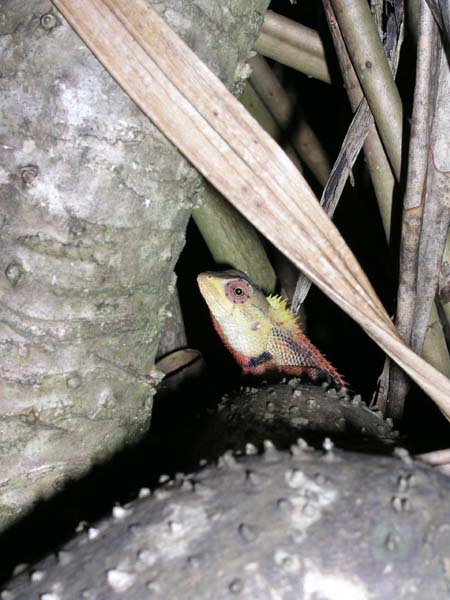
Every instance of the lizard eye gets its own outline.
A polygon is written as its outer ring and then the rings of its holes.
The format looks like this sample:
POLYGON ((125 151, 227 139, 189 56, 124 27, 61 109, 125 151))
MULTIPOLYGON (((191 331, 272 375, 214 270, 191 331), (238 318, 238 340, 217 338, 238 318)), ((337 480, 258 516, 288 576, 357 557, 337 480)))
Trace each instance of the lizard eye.
POLYGON ((249 288, 247 283, 243 281, 234 281, 226 283, 225 290, 227 296, 232 302, 237 303, 243 303, 248 299, 249 295, 249 288))

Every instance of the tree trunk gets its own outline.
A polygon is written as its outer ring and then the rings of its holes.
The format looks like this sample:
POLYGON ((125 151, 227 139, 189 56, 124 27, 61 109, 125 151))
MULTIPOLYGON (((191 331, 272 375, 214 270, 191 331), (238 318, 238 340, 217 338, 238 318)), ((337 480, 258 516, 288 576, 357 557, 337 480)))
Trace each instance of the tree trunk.
POLYGON ((448 600, 450 538, 448 534, 450 479, 402 454, 404 459, 336 451, 319 452, 300 444, 289 454, 269 447, 263 455, 248 455, 236 459, 228 452, 218 463, 188 477, 180 476, 150 496, 148 490, 142 490, 139 499, 123 507, 117 506, 109 516, 6 584, 2 598, 14 600, 70 600, 77 598, 118 600, 167 599, 226 600, 230 598, 300 600, 448 600))
MULTIPOLYGON (((1 470, 0 529, 19 516, 37 500, 59 488, 69 478, 78 476, 90 466, 141 435, 149 426, 154 388, 159 376, 153 367, 158 338, 174 284, 173 268, 180 253, 194 195, 200 184, 199 176, 115 83, 49 1, 3 0, 0 10, 1 75, 0 136, 0 459, 1 470)), ((244 62, 256 36, 269 0, 167 1, 154 3, 168 21, 227 85, 240 87, 246 73, 244 62)))

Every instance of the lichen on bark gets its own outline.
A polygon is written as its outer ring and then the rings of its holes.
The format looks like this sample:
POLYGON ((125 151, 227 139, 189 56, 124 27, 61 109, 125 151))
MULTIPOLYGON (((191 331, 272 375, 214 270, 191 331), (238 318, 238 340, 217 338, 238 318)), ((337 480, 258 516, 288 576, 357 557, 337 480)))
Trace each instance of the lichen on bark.
MULTIPOLYGON (((46 496, 92 465, 138 437, 148 428, 157 373, 153 366, 160 331, 174 284, 173 269, 184 242, 184 234, 194 195, 200 184, 199 176, 117 85, 48 0, 25 3, 20 0, 5 0, 0 7, 1 90, 0 123, 0 404, 0 529, 16 518, 41 497, 46 496)), ((245 69, 244 64, 260 26, 268 0, 237 1, 169 0, 153 4, 229 87, 239 87, 245 69)))

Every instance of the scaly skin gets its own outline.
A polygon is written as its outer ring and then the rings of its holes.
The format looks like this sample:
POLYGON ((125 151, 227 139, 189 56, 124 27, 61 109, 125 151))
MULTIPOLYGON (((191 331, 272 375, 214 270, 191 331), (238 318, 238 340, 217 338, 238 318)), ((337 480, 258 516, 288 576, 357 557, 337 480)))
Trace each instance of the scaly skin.
POLYGON ((206 272, 199 274, 197 280, 201 293, 209 307, 214 325, 223 342, 246 373, 261 375, 267 372, 274 371, 296 376, 306 375, 313 380, 323 376, 339 388, 348 388, 345 380, 303 333, 295 315, 288 308, 287 301, 277 296, 265 296, 263 292, 248 280, 244 273, 236 270, 229 270, 221 272, 206 272))

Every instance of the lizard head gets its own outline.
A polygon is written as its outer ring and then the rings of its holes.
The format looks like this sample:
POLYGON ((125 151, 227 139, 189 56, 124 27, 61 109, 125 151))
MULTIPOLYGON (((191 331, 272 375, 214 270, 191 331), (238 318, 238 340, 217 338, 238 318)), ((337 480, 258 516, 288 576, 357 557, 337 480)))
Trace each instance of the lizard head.
POLYGON ((267 312, 268 303, 262 291, 251 283, 248 279, 245 274, 237 270, 226 270, 228 271, 216 272, 207 271, 198 275, 197 279, 200 290, 211 311, 216 319, 220 322, 223 318, 228 319, 232 318, 245 319, 251 318, 251 314, 261 312, 267 312))
POLYGON ((245 274, 236 270, 229 270, 221 272, 206 272, 199 274, 197 280, 201 293, 209 308, 219 332, 227 346, 239 354, 249 357, 257 356, 266 350, 267 339, 273 326, 270 320, 270 306, 263 292, 249 281, 245 274))

